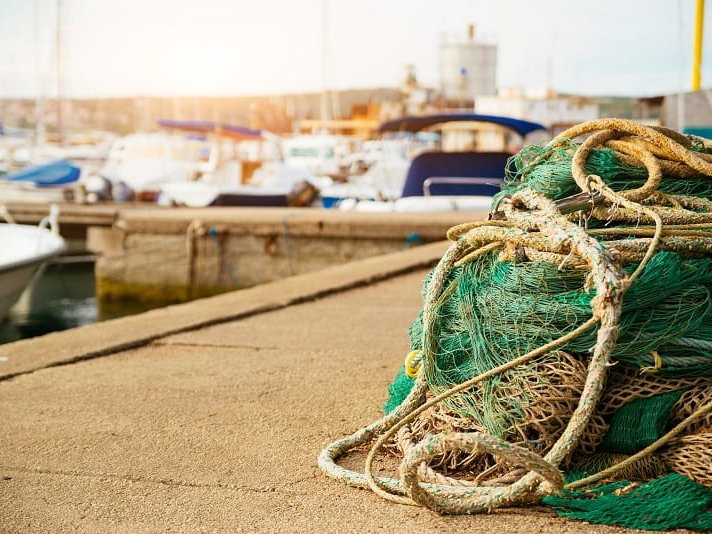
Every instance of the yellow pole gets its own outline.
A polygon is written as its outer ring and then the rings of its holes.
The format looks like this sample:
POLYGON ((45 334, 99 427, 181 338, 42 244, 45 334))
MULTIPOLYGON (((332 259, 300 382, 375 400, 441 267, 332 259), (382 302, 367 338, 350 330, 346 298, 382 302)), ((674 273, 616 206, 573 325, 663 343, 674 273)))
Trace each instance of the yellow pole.
POLYGON ((696 0, 695 32, 694 41, 693 77, 692 84, 692 89, 696 91, 700 90, 701 80, 701 73, 702 49, 703 31, 704 9, 704 0, 696 0))

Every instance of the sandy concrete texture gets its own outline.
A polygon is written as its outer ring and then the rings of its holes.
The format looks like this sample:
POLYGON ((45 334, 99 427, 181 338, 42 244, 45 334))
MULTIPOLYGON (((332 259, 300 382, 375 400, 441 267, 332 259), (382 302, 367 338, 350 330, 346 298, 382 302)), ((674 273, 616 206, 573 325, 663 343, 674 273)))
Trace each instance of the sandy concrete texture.
POLYGON ((301 282, 286 280, 255 291, 222 296, 15 345, 9 354, 22 354, 29 362, 0 382, 0 531, 10 533, 41 532, 465 532, 633 532, 625 529, 565 521, 544 508, 508 511, 468 517, 442 517, 421 508, 393 504, 368 491, 351 488, 324 476, 316 467, 317 454, 326 444, 378 418, 387 387, 409 349, 406 329, 420 309, 420 289, 427 272, 423 257, 413 254, 363 262, 302 278, 301 282), (54 361, 40 353, 55 347, 54 361), (92 359, 81 359, 83 341, 92 359), (239 308, 252 312, 232 316, 239 308))

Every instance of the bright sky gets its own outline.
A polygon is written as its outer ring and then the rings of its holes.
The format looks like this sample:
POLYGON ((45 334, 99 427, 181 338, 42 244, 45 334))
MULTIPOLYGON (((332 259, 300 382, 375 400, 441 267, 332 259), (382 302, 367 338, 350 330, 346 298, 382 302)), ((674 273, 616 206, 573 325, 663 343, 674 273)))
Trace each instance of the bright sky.
MULTIPOLYGON (((567 0, 259 0, 0 0, 0 96, 54 96, 57 92, 55 35, 58 3, 60 7, 61 92, 66 96, 79 97, 150 95, 240 95, 273 94, 346 88, 395 87, 403 81, 406 64, 414 64, 420 83, 438 85, 438 46, 443 34, 464 39, 468 24, 473 23, 477 39, 499 45, 497 87, 552 87, 559 91, 591 95, 655 96, 690 88, 695 0, 599 0, 587 2, 567 0)), ((702 76, 702 86, 712 88, 712 5, 707 6, 702 76)))

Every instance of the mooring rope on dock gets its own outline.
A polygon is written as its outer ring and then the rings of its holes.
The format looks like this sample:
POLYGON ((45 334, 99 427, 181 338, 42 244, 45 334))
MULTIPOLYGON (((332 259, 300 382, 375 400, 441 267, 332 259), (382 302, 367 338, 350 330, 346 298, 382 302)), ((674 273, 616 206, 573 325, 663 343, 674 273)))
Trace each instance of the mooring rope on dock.
POLYGON ((327 475, 399 503, 421 505, 445 514, 486 512, 498 507, 545 502, 567 517, 636 528, 677 528, 712 529, 712 198, 712 149, 709 141, 619 119, 601 119, 572 127, 545 145, 526 147, 513 160, 503 192, 496 197, 490 220, 457 225, 447 233, 453 243, 425 282, 422 311, 410 330, 411 352, 389 391, 388 413, 376 422, 324 448, 318 464, 327 475), (338 466, 338 458, 367 443, 372 443, 363 474, 338 466), (375 477, 373 461, 385 448, 400 458, 397 477, 375 477))
POLYGON ((200 291, 201 278, 204 283, 206 274, 218 280, 225 274, 230 283, 220 286, 221 290, 238 287, 238 279, 235 270, 227 253, 224 241, 229 234, 226 227, 209 226, 199 219, 195 219, 188 224, 184 232, 177 235, 149 234, 147 243, 145 237, 132 240, 133 246, 129 246, 118 252, 103 253, 98 259, 111 265, 112 261, 129 263, 132 275, 151 272, 154 277, 163 270, 170 272, 172 277, 168 282, 164 279, 161 283, 168 283, 181 287, 180 300, 195 298, 201 295, 200 291), (212 271, 207 273, 206 267, 212 271), (183 265, 185 270, 180 270, 183 265))

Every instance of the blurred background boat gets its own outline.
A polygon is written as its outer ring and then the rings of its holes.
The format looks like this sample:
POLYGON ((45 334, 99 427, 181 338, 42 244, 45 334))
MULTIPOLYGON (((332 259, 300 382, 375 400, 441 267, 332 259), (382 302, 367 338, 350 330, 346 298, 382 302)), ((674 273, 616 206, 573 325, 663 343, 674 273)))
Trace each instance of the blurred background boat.
POLYGON ((162 119, 157 122, 163 131, 159 133, 130 135, 117 140, 110 151, 105 164, 96 175, 110 184, 110 200, 122 201, 131 200, 155 202, 164 206, 178 206, 201 207, 216 205, 283 206, 292 205, 295 185, 317 181, 309 168, 288 164, 281 156, 280 137, 263 130, 258 130, 212 121, 185 121, 162 119))
POLYGON ((45 202, 49 203, 66 201, 72 198, 71 189, 78 184, 81 174, 81 169, 67 160, 60 160, 31 166, 12 172, 0 175, 0 200, 7 202, 45 202))
MULTIPOLYGON (((8 222, 0 223, 0 293, 0 323, 4 320, 9 310, 13 306, 30 283, 37 272, 47 261, 60 255, 66 247, 64 240, 58 235, 57 224, 58 211, 54 209, 50 215, 38 226, 32 226, 15 224, 11 218, 8 222)), ((5 218, 9 218, 6 211, 1 208, 5 218)))
POLYGON ((326 205, 345 210, 370 211, 438 211, 487 209, 499 189, 504 177, 509 158, 519 150, 529 135, 538 132, 546 132, 545 125, 510 117, 469 113, 446 113, 403 117, 382 123, 379 130, 382 134, 403 133, 414 135, 427 131, 437 139, 436 143, 406 155, 405 151, 397 152, 373 165, 363 176, 354 177, 348 185, 338 185, 323 189, 321 193, 326 205), (387 182, 375 173, 380 164, 390 164, 401 171, 390 175, 387 182))

